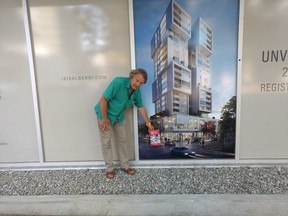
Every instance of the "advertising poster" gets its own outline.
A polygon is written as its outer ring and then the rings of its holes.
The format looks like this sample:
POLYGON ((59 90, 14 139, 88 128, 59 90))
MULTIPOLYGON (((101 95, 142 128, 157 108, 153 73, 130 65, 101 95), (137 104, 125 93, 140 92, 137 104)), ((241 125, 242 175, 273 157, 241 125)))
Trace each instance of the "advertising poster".
POLYGON ((288 107, 288 53, 287 49, 288 41, 287 23, 288 17, 287 11, 288 5, 286 0, 277 0, 273 1, 267 0, 259 1, 245 1, 244 12, 243 45, 243 51, 241 89, 241 107, 240 142, 239 151, 240 159, 288 159, 287 130, 287 125, 288 117, 287 113, 288 107))
POLYGON ((133 0, 133 5, 135 40, 136 67, 145 69, 148 73, 148 82, 141 87, 142 91, 143 102, 155 128, 160 130, 160 139, 161 145, 156 147, 149 144, 149 135, 144 123, 139 116, 138 128, 139 148, 139 159, 149 159, 234 159, 235 155, 236 90, 237 72, 237 59, 239 4, 239 0, 133 0))

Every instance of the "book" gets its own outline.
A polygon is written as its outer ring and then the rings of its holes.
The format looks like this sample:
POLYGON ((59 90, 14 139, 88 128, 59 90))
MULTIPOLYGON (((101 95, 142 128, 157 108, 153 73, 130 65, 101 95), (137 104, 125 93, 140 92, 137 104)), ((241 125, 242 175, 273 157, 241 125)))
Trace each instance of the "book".
POLYGON ((160 136, 160 130, 150 130, 149 133, 150 146, 157 146, 161 145, 160 136))

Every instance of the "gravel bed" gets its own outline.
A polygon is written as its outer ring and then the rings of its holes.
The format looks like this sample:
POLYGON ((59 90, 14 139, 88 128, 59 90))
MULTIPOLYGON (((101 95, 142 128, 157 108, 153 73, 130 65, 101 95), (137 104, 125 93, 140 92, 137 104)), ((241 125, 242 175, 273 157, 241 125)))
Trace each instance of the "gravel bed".
POLYGON ((97 169, 31 170, 27 171, 4 170, 0 170, 0 196, 26 196, 49 195, 97 195, 142 194, 287 194, 288 190, 288 167, 223 167, 209 168, 197 167, 195 168, 138 168, 137 172, 134 176, 130 176, 119 170, 116 170, 116 175, 114 179, 110 180, 105 177, 105 170, 97 169))

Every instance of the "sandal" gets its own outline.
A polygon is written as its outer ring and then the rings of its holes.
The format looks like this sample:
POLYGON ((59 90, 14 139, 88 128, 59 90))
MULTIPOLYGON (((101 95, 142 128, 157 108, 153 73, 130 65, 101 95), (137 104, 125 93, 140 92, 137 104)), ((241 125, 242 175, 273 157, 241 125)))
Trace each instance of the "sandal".
POLYGON ((136 170, 129 167, 130 168, 122 169, 123 173, 124 172, 129 175, 134 175, 136 172, 136 170))
POLYGON ((108 172, 110 171, 106 171, 106 177, 109 179, 113 179, 115 176, 115 172, 113 171, 108 172))

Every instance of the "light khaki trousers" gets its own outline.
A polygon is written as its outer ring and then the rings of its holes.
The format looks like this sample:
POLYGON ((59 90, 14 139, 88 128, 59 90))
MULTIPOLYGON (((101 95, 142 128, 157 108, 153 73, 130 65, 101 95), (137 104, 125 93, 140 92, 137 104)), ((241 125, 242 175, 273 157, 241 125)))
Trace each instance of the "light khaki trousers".
POLYGON ((124 120, 123 124, 120 124, 117 120, 114 125, 109 125, 109 129, 104 131, 102 131, 100 127, 100 122, 101 122, 97 117, 101 143, 103 156, 105 163, 107 172, 108 171, 113 171, 114 169, 113 157, 112 142, 112 135, 114 130, 116 137, 116 148, 118 155, 121 169, 127 169, 129 166, 129 160, 127 146, 127 140, 126 121, 124 120))

